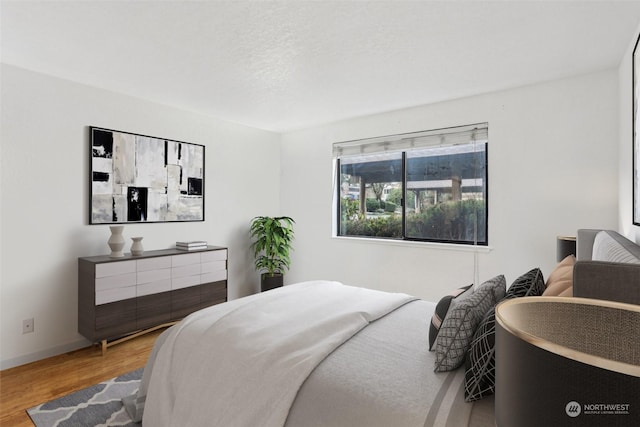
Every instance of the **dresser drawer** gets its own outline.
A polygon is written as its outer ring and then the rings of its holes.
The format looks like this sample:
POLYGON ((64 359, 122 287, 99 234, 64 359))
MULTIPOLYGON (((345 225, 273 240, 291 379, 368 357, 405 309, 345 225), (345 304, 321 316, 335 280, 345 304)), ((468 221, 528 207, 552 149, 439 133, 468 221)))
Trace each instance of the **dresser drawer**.
POLYGON ((201 286, 201 308, 209 307, 209 306, 221 303, 226 302, 227 298, 227 293, 226 282, 217 282, 215 283, 208 283, 201 286))
POLYGON ((172 290, 181 289, 198 285, 201 283, 201 275, 197 274, 199 275, 194 275, 182 277, 172 278, 172 290))
POLYGON ((170 278, 166 278, 168 279, 142 284, 138 284, 136 287, 136 294, 138 297, 166 292, 171 290, 172 282, 170 278))
POLYGON ((227 259, 227 251, 226 249, 224 250, 220 250, 204 252, 200 254, 201 256, 201 262, 204 263, 214 261, 226 261, 227 259))
POLYGON ((201 261, 201 253, 190 253, 192 254, 176 255, 172 256, 172 267, 177 267, 194 264, 199 264, 201 261))
POLYGON ((177 278, 190 276, 199 275, 201 271, 201 266, 198 262, 198 264, 187 265, 178 267, 173 267, 171 270, 171 278, 177 278))
POLYGON ((93 326, 96 332, 103 338, 114 338, 136 329, 136 299, 119 302, 106 304, 96 307, 94 323, 93 326))
POLYGON ((162 269, 169 269, 172 265, 172 261, 171 257, 167 256, 165 257, 157 257, 137 260, 137 271, 139 272, 155 270, 162 269))
POLYGON ((179 320, 199 309, 200 303, 200 291, 199 287, 188 287, 188 288, 176 290, 171 292, 171 320, 179 320))
POLYGON ((201 278, 200 283, 207 283, 216 282, 220 281, 227 280, 227 271, 225 270, 219 270, 221 271, 216 271, 209 273, 203 274, 199 277, 201 278))
POLYGON ((95 277, 97 278, 120 275, 131 273, 136 271, 136 263, 136 260, 126 261, 112 262, 95 265, 95 277))
POLYGON ((137 328, 142 329, 149 328, 159 324, 165 323, 171 320, 171 292, 163 292, 165 293, 156 294, 137 298, 136 303, 136 322, 137 328))
POLYGON ((203 263, 201 265, 201 274, 204 274, 217 271, 226 271, 226 261, 211 261, 213 262, 209 262, 203 263))
POLYGON ((95 295, 95 304, 100 305, 135 298, 137 293, 136 286, 131 286, 127 287, 121 287, 114 289, 110 289, 101 291, 97 291, 95 295))
POLYGON ((159 281, 171 278, 171 269, 167 268, 163 269, 144 271, 140 271, 137 273, 137 277, 136 284, 142 284, 159 281))
POLYGON ((96 292, 125 287, 131 286, 135 286, 136 282, 136 272, 131 273, 118 275, 116 276, 110 276, 98 278, 95 281, 95 288, 96 292))

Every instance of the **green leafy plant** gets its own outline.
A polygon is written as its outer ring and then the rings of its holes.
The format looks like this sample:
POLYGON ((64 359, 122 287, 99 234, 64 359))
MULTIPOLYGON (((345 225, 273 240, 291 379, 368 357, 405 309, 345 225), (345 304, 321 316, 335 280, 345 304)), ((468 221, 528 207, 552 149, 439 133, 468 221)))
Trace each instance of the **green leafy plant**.
POLYGON ((250 232, 251 237, 256 240, 250 245, 254 252, 256 270, 265 272, 266 275, 273 276, 284 273, 290 266, 290 253, 294 237, 293 224, 296 222, 291 218, 286 216, 276 217, 259 216, 254 218, 251 223, 250 232))
POLYGON ((374 198, 367 198, 366 201, 366 211, 369 212, 374 212, 381 207, 380 201, 374 198))
MULTIPOLYGON (((420 213, 408 213, 406 217, 406 235, 411 237, 428 239, 466 241, 471 242, 475 240, 475 234, 474 224, 484 224, 486 220, 486 213, 482 200, 466 200, 454 202, 447 202, 426 208, 420 213)), ((368 218, 363 215, 344 217, 341 222, 341 235, 350 236, 361 236, 402 238, 402 218, 398 213, 384 216, 368 218)), ((486 241, 485 227, 478 227, 478 240, 486 241)), ((385 208, 388 212, 395 211, 395 204, 386 201, 385 208)))
POLYGON ((394 213, 397 207, 398 206, 394 203, 389 201, 386 201, 384 205, 384 208, 385 212, 390 213, 394 213))

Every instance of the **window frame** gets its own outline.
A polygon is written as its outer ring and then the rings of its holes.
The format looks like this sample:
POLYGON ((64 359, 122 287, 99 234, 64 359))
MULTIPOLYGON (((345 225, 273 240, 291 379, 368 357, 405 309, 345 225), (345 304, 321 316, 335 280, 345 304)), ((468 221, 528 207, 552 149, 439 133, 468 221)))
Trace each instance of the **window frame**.
MULTIPOLYGON (((356 235, 342 234, 342 198, 341 191, 342 159, 347 156, 334 155, 335 172, 334 177, 337 184, 333 194, 335 201, 335 208, 336 218, 334 222, 335 230, 334 236, 340 238, 389 241, 394 242, 410 242, 443 245, 460 245, 466 247, 489 247, 489 149, 488 124, 483 124, 487 134, 486 140, 472 142, 483 147, 484 155, 484 173, 482 177, 483 185, 484 225, 484 240, 477 240, 481 224, 476 221, 475 240, 462 240, 433 238, 407 237, 407 208, 406 204, 408 195, 407 158, 407 153, 413 150, 428 149, 429 147, 404 148, 400 150, 401 156, 402 199, 401 204, 401 237, 386 237, 367 235, 356 235)), ((411 134, 403 134, 390 137, 404 137, 411 134)), ((454 146, 457 144, 443 144, 442 146, 454 146)))

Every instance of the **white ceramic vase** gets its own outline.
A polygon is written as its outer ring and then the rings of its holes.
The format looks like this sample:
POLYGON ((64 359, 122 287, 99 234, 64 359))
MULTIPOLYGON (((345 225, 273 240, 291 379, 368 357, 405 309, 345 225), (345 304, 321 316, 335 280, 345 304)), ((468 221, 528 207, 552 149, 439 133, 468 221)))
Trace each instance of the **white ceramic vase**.
POLYGON ((132 256, 139 256, 143 254, 144 250, 142 243, 142 241, 143 237, 133 237, 131 238, 133 242, 131 246, 131 252, 132 256))
POLYGON ((125 244, 124 238, 122 234, 123 232, 124 226, 110 226, 111 234, 110 238, 107 242, 111 250, 110 257, 115 258, 123 257, 124 255, 123 249, 125 244))

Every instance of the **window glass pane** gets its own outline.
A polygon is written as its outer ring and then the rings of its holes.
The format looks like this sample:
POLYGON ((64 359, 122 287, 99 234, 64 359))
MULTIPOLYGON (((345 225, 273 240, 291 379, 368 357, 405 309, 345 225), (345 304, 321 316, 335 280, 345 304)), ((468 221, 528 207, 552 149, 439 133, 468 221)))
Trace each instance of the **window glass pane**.
POLYGON ((436 147, 407 151, 406 158, 407 201, 405 205, 406 225, 406 238, 447 242, 486 244, 486 143, 472 143, 452 146, 436 147))
POLYGON ((345 157, 340 159, 339 178, 340 190, 339 235, 344 236, 365 236, 383 238, 402 238, 402 208, 401 204, 403 192, 402 152, 388 154, 384 153, 360 156, 345 157))

